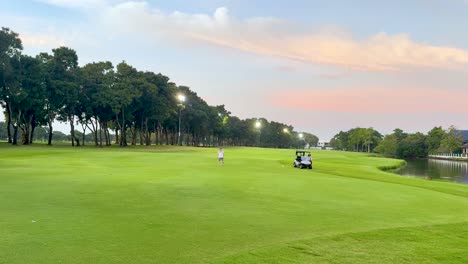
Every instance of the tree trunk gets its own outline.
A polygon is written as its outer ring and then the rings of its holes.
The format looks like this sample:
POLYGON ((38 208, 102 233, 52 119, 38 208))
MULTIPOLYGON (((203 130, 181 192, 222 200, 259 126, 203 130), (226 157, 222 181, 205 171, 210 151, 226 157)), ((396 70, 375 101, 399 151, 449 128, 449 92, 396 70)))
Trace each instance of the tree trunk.
POLYGON ((174 128, 173 134, 172 132, 172 137, 171 142, 172 140, 172 145, 178 145, 177 138, 177 132, 174 128))
POLYGON ((17 141, 18 131, 18 127, 17 125, 13 125, 13 139, 12 143, 13 145, 17 145, 18 144, 17 141))
POLYGON ((104 135, 105 141, 105 145, 108 146, 110 145, 109 141, 109 137, 108 126, 107 122, 105 122, 103 123, 104 135))
POLYGON ((79 138, 75 136, 76 146, 79 147, 80 146, 80 142, 79 138))
POLYGON ((159 145, 163 145, 163 137, 164 139, 163 130, 164 129, 162 125, 160 125, 162 124, 158 122, 157 129, 158 133, 157 134, 158 139, 157 140, 159 145))
POLYGON ((130 132, 130 145, 133 145, 133 141, 134 137, 133 138, 134 132, 133 125, 130 125, 130 126, 127 132, 130 132))
POLYGON ((169 139, 168 130, 166 127, 164 130, 166 145, 169 145, 169 139))
MULTIPOLYGON (((19 111, 16 122, 13 123, 13 130, 14 128, 12 143, 14 145, 18 145, 18 126, 19 122, 21 119, 21 115, 22 115, 21 111, 19 111)), ((9 112, 12 113, 12 111, 9 112)))
POLYGON ((117 127, 115 131, 116 132, 115 135, 115 144, 119 144, 120 140, 119 139, 119 130, 117 127))
POLYGON ((111 139, 110 135, 111 137, 110 133, 107 122, 106 125, 107 140, 108 140, 107 146, 111 146, 111 139))
POLYGON ((22 139, 24 145, 29 145, 30 143, 30 120, 25 121, 23 132, 22 139))
POLYGON ((144 145, 143 141, 144 143, 143 136, 143 130, 141 129, 138 130, 139 136, 139 140, 140 146, 144 145))
POLYGON ((23 126, 19 126, 19 127, 21 130, 21 141, 23 145, 28 145, 29 143, 29 127, 27 124, 23 126))
POLYGON ((146 140, 146 128, 143 126, 145 125, 143 119, 143 117, 142 116, 140 126, 138 130, 139 134, 139 136, 140 146, 144 145, 144 143, 146 140))
POLYGON ((83 130, 82 141, 82 145, 85 146, 85 142, 86 128, 87 128, 86 125, 85 126, 82 122, 81 125, 83 130))
POLYGON ((48 140, 48 145, 52 145, 53 129, 52 122, 50 114, 49 113, 48 123, 49 127, 48 140))
POLYGON ((74 116, 70 115, 68 119, 69 119, 70 125, 70 129, 71 129, 70 133, 72 142, 72 146, 75 146, 75 139, 74 122, 74 116))
POLYGON ((157 146, 159 142, 158 134, 158 130, 159 130, 157 126, 156 127, 156 122, 153 123, 154 135, 154 145, 156 145, 157 146))
POLYGON ((22 122, 20 118, 20 121, 17 123, 21 124, 21 121, 23 124, 24 125, 19 125, 19 129, 20 128, 22 132, 21 137, 21 141, 23 145, 29 145, 30 131, 30 126, 31 118, 27 118, 27 117, 28 116, 24 115, 22 122))
POLYGON ((101 122, 97 120, 96 119, 97 123, 98 125, 99 123, 99 144, 101 148, 103 146, 102 133, 103 127, 101 122))
POLYGON ((125 112, 123 107, 122 109, 122 117, 121 134, 121 139, 120 146, 127 146, 126 131, 125 116, 125 112))
POLYGON ((139 132, 139 130, 136 126, 136 125, 135 123, 133 131, 135 132, 132 135, 132 145, 136 145, 137 141, 137 137, 139 132))
POLYGON ((31 144, 33 144, 34 136, 34 134, 36 126, 36 116, 34 113, 31 121, 30 140, 29 138, 30 145, 31 144))
MULTIPOLYGON (((90 122, 92 127, 90 129, 93 135, 94 142, 95 146, 98 146, 98 141, 97 128, 98 130, 97 125, 97 121, 96 124, 94 123, 93 118, 90 118, 90 122)), ((94 116, 94 120, 97 120, 96 116, 95 118, 94 116)))
POLYGON ((152 136, 150 132, 147 133, 146 142, 146 146, 151 146, 151 140, 152 136))
POLYGON ((131 146, 132 145, 136 145, 136 140, 137 136, 136 125, 132 125, 130 128, 131 146))
POLYGON ((151 133, 149 132, 148 123, 148 118, 146 118, 145 121, 145 144, 146 146, 150 146, 151 144, 151 133))
POLYGON ((7 120, 7 129, 8 143, 12 143, 13 142, 11 132, 11 112, 10 105, 7 101, 6 106, 8 119, 7 120))

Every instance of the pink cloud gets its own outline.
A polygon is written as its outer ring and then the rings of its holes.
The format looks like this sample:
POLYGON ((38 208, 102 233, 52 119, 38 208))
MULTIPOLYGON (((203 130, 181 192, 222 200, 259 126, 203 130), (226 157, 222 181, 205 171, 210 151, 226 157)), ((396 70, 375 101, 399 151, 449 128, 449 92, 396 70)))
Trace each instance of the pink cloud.
POLYGON ((267 100, 269 104, 278 107, 289 109, 312 111, 335 112, 378 113, 468 113, 468 109, 463 98, 468 98, 468 91, 460 91, 456 92, 448 90, 429 88, 347 88, 343 89, 314 89, 312 90, 302 89, 282 91, 270 95, 267 100))
POLYGON ((364 39, 358 39, 349 34, 334 30, 329 30, 314 32, 288 22, 272 18, 255 17, 241 20, 230 15, 227 8, 219 8, 212 14, 194 14, 178 12, 168 13, 153 9, 145 2, 135 2, 129 1, 108 8, 102 18, 112 28, 129 32, 137 32, 151 38, 172 38, 187 41, 209 44, 261 55, 314 64, 326 64, 354 70, 369 71, 397 71, 415 68, 428 68, 468 70, 468 51, 464 49, 450 46, 438 46, 413 40, 408 34, 388 34, 384 32, 378 32, 364 39))

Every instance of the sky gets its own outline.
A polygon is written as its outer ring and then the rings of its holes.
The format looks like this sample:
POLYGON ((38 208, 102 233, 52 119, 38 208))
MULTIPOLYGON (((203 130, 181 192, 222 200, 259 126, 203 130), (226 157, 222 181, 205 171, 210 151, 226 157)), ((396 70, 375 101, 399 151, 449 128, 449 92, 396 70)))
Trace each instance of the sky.
MULTIPOLYGON (((314 133, 323 141, 327 141, 340 131, 358 127, 372 127, 387 135, 397 127, 409 132, 428 132, 433 126, 454 126, 468 130, 468 35, 465 30, 468 23, 468 0, 356 1, 275 0, 174 0, 170 1, 86 0, 30 0, 12 1, 0 0, 0 26, 8 27, 19 33, 25 48, 24 52, 32 55, 61 46, 69 46, 77 51, 81 65, 91 62, 108 60, 116 64, 124 60, 138 69, 164 73, 179 85, 189 86, 211 105, 224 104, 233 114, 242 118, 261 117, 290 124, 297 130, 314 133)), ((69 131, 65 124, 57 124, 58 130, 69 131)))

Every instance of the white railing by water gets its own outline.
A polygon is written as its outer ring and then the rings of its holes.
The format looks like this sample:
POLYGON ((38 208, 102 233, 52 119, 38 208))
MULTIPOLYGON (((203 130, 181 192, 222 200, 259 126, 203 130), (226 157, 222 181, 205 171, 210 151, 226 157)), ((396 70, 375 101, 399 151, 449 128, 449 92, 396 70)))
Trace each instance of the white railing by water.
POLYGON ((468 155, 466 154, 452 154, 446 153, 448 154, 443 154, 429 155, 429 158, 441 159, 452 160, 464 160, 468 161, 468 155))

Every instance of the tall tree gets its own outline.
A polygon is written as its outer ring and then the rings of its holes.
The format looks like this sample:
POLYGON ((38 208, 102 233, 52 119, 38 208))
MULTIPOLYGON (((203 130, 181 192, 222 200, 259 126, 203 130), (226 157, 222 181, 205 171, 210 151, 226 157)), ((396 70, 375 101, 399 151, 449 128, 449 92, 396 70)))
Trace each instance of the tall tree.
POLYGON ((116 80, 112 90, 113 101, 112 106, 113 111, 116 117, 116 121, 121 132, 120 142, 120 146, 127 146, 127 128, 129 127, 127 121, 131 113, 129 107, 134 100, 140 96, 140 91, 136 88, 142 80, 141 80, 137 70, 125 62, 121 62, 121 63, 117 65, 116 80))
POLYGON ((398 142, 400 142, 408 136, 409 135, 402 130, 398 128, 397 128, 395 129, 394 129, 393 133, 395 136, 398 142))
POLYGON ((21 109, 23 113, 20 122, 20 127, 22 131, 22 140, 23 144, 32 144, 34 139, 34 132, 36 127, 39 126, 44 125, 46 121, 46 113, 44 109, 44 102, 46 99, 46 94, 43 70, 40 60, 36 58, 24 55, 21 55, 21 71, 20 76, 21 90, 27 98, 23 102, 21 105, 21 109))
POLYGON ((463 140, 463 136, 459 134, 457 130, 454 126, 450 126, 447 130, 445 134, 445 135, 441 141, 439 149, 440 152, 447 152, 451 154, 453 154, 455 151, 460 149, 462 145, 463 140))
POLYGON ((110 145, 109 140, 108 124, 114 117, 109 101, 109 97, 114 81, 115 74, 111 62, 98 62, 88 64, 81 68, 81 85, 79 91, 79 109, 78 114, 79 121, 82 125, 85 132, 88 127, 93 134, 95 145, 102 145, 102 133, 104 133, 106 145, 110 145))
POLYGON ((23 48, 22 43, 17 33, 8 28, 2 27, 0 31, 0 76, 1 80, 0 89, 0 102, 6 110, 8 142, 13 144, 13 140, 11 130, 13 116, 11 104, 14 96, 18 92, 14 90, 18 88, 18 79, 20 55, 23 48))
POLYGON ((142 73, 146 83, 141 90, 142 95, 139 112, 141 114, 140 121, 141 126, 140 130, 146 145, 151 145, 151 133, 155 133, 155 143, 158 139, 158 135, 160 131, 160 127, 163 120, 167 119, 174 113, 177 106, 175 92, 176 94, 176 89, 175 85, 169 82, 169 78, 161 74, 157 74, 150 72, 142 73))
POLYGON ((53 76, 54 72, 54 57, 47 53, 41 53, 35 57, 40 61, 44 79, 45 93, 44 110, 46 113, 46 119, 48 127, 48 140, 47 138, 48 145, 52 145, 52 141, 54 133, 53 130, 53 122, 55 119, 59 110, 63 104, 63 98, 60 91, 60 87, 56 86, 54 82, 53 76))
POLYGON ((75 117, 79 99, 78 97, 79 93, 79 82, 78 57, 75 51, 67 47, 61 47, 53 50, 53 59, 52 84, 58 96, 61 96, 62 102, 59 106, 59 119, 68 122, 70 125, 70 133, 72 141, 72 146, 75 146, 75 142, 77 139, 75 136, 75 117))
POLYGON ((398 148, 398 143, 397 136, 393 134, 392 134, 384 137, 384 138, 375 149, 376 152, 381 154, 387 157, 396 157, 398 148))
MULTIPOLYGON (((417 132, 419 133, 411 134, 407 135, 401 142, 400 140, 399 146, 397 150, 397 158, 419 158, 426 157, 428 153, 426 143, 425 145, 426 140, 426 136, 424 134, 417 132)), ((397 138, 397 133, 393 135, 397 138)))
POLYGON ((330 146, 335 149, 340 150, 349 150, 348 146, 350 145, 349 142, 349 133, 347 132, 341 131, 333 137, 330 142, 330 146))
POLYGON ((428 133, 426 141, 426 144, 428 148, 428 152, 431 153, 435 153, 439 150, 442 140, 446 137, 446 133, 443 128, 439 126, 440 127, 435 127, 430 131, 428 133))

